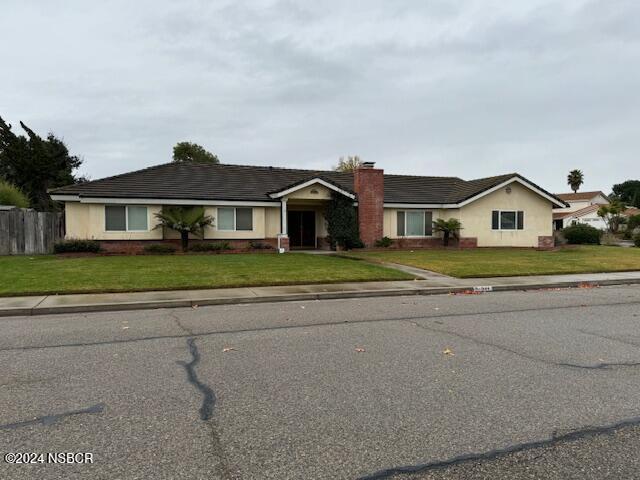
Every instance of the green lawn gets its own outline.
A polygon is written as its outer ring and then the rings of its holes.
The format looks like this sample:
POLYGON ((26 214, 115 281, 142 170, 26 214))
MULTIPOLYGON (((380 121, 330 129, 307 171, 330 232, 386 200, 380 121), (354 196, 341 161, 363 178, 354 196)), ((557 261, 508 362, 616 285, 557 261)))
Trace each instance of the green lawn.
POLYGON ((573 246, 551 251, 539 251, 532 249, 511 249, 507 248, 495 249, 488 248, 457 250, 435 250, 395 251, 356 253, 355 256, 362 258, 408 265, 462 278, 475 277, 583 273, 640 270, 640 249, 603 246, 573 246))
POLYGON ((352 281, 401 280, 414 278, 401 272, 355 260, 319 255, 297 254, 229 254, 223 255, 115 256, 80 257, 76 258, 49 256, 0 256, 0 296, 51 293, 107 292, 205 288, 324 283, 352 281))

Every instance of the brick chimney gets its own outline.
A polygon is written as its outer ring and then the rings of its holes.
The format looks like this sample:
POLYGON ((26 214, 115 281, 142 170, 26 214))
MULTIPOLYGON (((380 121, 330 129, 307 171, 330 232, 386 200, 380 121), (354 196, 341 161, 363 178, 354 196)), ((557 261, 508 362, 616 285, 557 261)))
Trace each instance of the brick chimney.
POLYGON ((359 231, 361 239, 367 247, 373 246, 376 240, 382 238, 383 232, 384 174, 383 170, 374 168, 374 162, 365 162, 354 171, 354 190, 357 194, 359 231))

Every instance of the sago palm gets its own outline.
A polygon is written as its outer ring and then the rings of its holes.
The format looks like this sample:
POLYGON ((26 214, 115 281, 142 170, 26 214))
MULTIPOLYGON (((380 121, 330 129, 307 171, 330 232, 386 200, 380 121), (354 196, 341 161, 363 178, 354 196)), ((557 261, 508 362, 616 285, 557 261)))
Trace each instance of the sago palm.
POLYGON ((158 218, 159 222, 156 228, 164 226, 180 233, 182 246, 182 250, 186 252, 188 248, 189 233, 204 236, 204 228, 213 224, 213 217, 205 215, 205 211, 203 207, 164 207, 161 213, 154 214, 158 218))
POLYGON ((446 247, 449 243, 450 235, 457 239, 459 238, 458 233, 462 228, 461 223, 458 219, 452 218, 447 220, 441 219, 433 220, 433 230, 436 232, 443 232, 443 245, 446 247))

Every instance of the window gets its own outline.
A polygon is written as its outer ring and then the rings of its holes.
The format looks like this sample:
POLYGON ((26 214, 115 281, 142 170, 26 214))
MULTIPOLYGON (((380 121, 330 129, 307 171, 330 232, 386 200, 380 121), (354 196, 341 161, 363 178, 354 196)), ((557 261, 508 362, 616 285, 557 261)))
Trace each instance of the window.
POLYGON ((419 210, 409 210, 405 211, 397 211, 397 235, 401 237, 406 236, 412 237, 431 236, 432 234, 432 212, 419 210))
POLYGON ((107 205, 105 205, 105 231, 148 231, 148 214, 147 207, 143 206, 107 205))
POLYGON ((229 208, 218 208, 217 211, 218 215, 217 224, 217 230, 238 231, 253 231, 253 208, 235 208, 231 207, 229 208))
POLYGON ((502 211, 496 210, 492 212, 492 230, 524 230, 524 211, 502 211))

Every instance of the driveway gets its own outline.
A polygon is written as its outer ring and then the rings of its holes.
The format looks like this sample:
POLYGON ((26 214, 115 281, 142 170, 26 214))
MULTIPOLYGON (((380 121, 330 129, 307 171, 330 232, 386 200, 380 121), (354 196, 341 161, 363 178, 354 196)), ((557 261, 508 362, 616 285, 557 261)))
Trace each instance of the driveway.
POLYGON ((0 478, 169 478, 321 479, 394 478, 401 472, 414 472, 417 478, 610 478, 630 478, 640 466, 640 441, 636 424, 640 423, 640 286, 467 295, 421 296, 323 301, 0 319, 0 452, 92 452, 94 463, 82 465, 0 465, 0 478))

